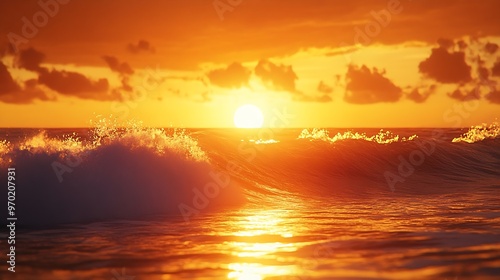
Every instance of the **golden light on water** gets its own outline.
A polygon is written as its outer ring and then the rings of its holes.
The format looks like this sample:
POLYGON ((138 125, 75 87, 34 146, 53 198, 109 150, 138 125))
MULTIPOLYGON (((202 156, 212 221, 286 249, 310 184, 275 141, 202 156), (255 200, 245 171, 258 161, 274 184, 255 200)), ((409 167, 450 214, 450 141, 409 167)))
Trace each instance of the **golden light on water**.
POLYGON ((227 266, 230 271, 227 276, 228 279, 248 280, 249 279, 263 279, 273 276, 284 276, 296 274, 300 270, 296 265, 284 263, 282 259, 278 261, 278 255, 281 253, 288 253, 297 251, 298 247, 297 243, 287 240, 295 235, 290 223, 285 223, 289 212, 283 211, 268 211, 260 210, 235 223, 235 230, 234 235, 241 237, 241 240, 232 242, 228 244, 232 249, 232 254, 236 259, 227 266))

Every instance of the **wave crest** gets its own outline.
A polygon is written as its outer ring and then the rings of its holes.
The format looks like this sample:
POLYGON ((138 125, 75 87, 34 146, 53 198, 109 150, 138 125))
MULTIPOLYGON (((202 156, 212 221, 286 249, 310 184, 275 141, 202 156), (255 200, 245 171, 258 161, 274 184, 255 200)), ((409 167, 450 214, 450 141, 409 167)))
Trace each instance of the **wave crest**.
POLYGON ((460 142, 473 143, 479 142, 488 139, 494 139, 500 136, 500 125, 496 122, 488 125, 484 123, 480 125, 473 126, 465 133, 460 136, 453 139, 452 142, 456 143, 460 142))
POLYGON ((371 136, 367 136, 366 133, 361 133, 349 131, 341 133, 338 133, 331 138, 327 129, 319 129, 315 128, 310 131, 308 129, 304 129, 298 137, 298 139, 319 140, 333 143, 338 141, 347 140, 362 140, 382 144, 386 144, 398 142, 402 142, 414 140, 419 136, 413 135, 409 137, 403 137, 396 135, 389 131, 385 131, 385 133, 382 129, 376 134, 371 136))

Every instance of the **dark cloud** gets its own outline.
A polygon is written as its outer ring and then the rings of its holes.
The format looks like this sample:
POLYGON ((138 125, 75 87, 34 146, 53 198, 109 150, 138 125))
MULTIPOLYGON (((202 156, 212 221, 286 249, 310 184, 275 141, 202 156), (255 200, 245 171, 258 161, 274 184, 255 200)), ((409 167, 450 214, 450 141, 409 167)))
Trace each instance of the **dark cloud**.
POLYGON ((268 60, 264 59, 265 60, 260 60, 258 64, 255 68, 255 74, 262 79, 263 82, 275 90, 282 90, 287 91, 291 93, 297 93, 295 82, 298 78, 292 67, 293 66, 282 65, 278 65, 273 63, 268 60))
POLYGON ((488 42, 487 44, 486 42, 484 49, 487 53, 492 54, 496 53, 496 51, 497 51, 499 47, 498 45, 494 43, 488 42))
POLYGON ((120 63, 120 61, 115 57, 106 55, 102 57, 108 65, 111 70, 119 74, 121 79, 121 84, 122 84, 120 88, 113 90, 117 93, 121 90, 129 92, 132 92, 133 89, 129 82, 130 79, 130 75, 134 74, 134 70, 132 68, 128 63, 124 62, 120 63))
POLYGON ((248 84, 251 73, 251 71, 246 68, 239 63, 232 63, 226 68, 216 69, 209 72, 206 75, 211 83, 218 86, 226 88, 238 88, 248 84))
POLYGON ((321 93, 327 94, 331 94, 333 91, 333 87, 332 87, 328 85, 323 81, 320 81, 317 87, 317 91, 321 93))
POLYGON ((437 41, 438 44, 441 48, 448 49, 452 48, 454 45, 454 41, 450 39, 444 38, 439 38, 437 41))
POLYGON ((106 55, 102 57, 106 62, 111 70, 118 73, 122 75, 131 75, 135 72, 134 71, 130 66, 129 64, 125 62, 121 63, 119 61, 116 57, 106 55))
POLYGON ((0 95, 6 94, 18 91, 20 90, 20 86, 15 82, 7 68, 0 60, 0 95))
POLYGON ((81 74, 75 72, 51 70, 44 69, 39 73, 38 82, 57 92, 65 95, 74 96, 84 99, 109 100, 118 99, 113 97, 117 97, 119 96, 107 95, 106 92, 109 88, 109 85, 107 79, 100 79, 97 81, 93 81, 81 74))
POLYGON ((22 50, 19 54, 17 62, 17 66, 24 69, 32 71, 37 72, 41 70, 40 64, 42 63, 45 58, 44 54, 38 51, 33 48, 27 48, 29 49, 22 50))
POLYGON ((491 102, 491 103, 500 104, 500 91, 497 89, 496 89, 490 92, 485 96, 487 100, 491 102))
POLYGON ((435 93, 437 87, 435 85, 431 85, 431 86, 412 89, 406 96, 406 98, 411 100, 417 103, 422 103, 426 101, 431 95, 435 93))
POLYGON ((127 47, 127 50, 135 54, 142 52, 147 52, 154 53, 155 51, 155 50, 148 41, 144 40, 140 40, 137 44, 130 43, 127 47))
MULTIPOLYGON (((27 102, 33 99, 48 100, 52 100, 37 86, 42 85, 56 92, 68 96, 73 96, 79 98, 105 101, 106 100, 122 100, 122 96, 117 92, 113 92, 107 93, 109 89, 108 79, 101 78, 95 81, 80 73, 70 71, 51 69, 40 66, 45 58, 44 54, 32 48, 28 48, 19 52, 17 59, 17 66, 24 69, 36 72, 39 78, 26 81, 22 89, 19 85, 18 93, 15 98, 10 98, 9 101, 22 103, 27 102)), ((113 57, 106 57, 105 59, 112 70, 127 75, 134 72, 126 63, 120 63, 113 57)), ((1 74, 6 81, 4 87, 13 87, 12 83, 8 82, 9 78, 5 73, 5 69, 0 69, 1 74)))
POLYGON ((401 88, 397 87, 394 83, 384 76, 386 72, 379 72, 375 67, 372 71, 365 65, 358 67, 353 65, 349 65, 346 77, 346 92, 344 98, 346 102, 358 104, 367 104, 381 102, 396 102, 401 98, 402 94, 401 88))
POLYGON ((499 77, 500 75, 500 61, 497 61, 493 66, 491 72, 492 76, 494 76, 499 77))
POLYGON ((27 80, 22 87, 13 79, 6 66, 0 61, 0 101, 5 103, 24 104, 32 103, 35 99, 42 100, 54 100, 54 98, 51 98, 44 92, 39 88, 36 79, 27 80))
POLYGON ((480 92, 478 88, 466 91, 459 88, 454 91, 450 93, 448 93, 448 96, 453 99, 460 101, 466 101, 477 100, 481 98, 480 92))
POLYGON ((489 75, 489 70, 485 67, 479 66, 477 70, 478 74, 477 72, 479 78, 482 79, 488 79, 489 75))
POLYGON ((441 47, 432 49, 431 56, 419 64, 419 71, 423 74, 439 82, 446 83, 456 83, 469 82, 471 79, 471 67, 465 62, 465 53, 461 51, 457 52, 450 52, 444 47, 445 43, 441 42, 441 47))

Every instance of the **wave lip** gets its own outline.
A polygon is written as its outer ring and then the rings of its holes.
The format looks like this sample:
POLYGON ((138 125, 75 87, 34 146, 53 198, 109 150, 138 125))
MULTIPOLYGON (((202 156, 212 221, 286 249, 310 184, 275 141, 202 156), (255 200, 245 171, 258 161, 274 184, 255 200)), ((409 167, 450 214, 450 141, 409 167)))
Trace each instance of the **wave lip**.
POLYGON ((367 136, 366 133, 362 133, 349 131, 342 133, 339 132, 331 138, 327 129, 319 129, 315 128, 310 131, 307 129, 302 130, 297 139, 319 140, 334 143, 338 141, 347 140, 361 140, 378 143, 379 144, 386 144, 400 142, 410 141, 416 139, 418 135, 413 135, 407 138, 396 135, 389 131, 385 131, 385 133, 382 129, 376 134, 371 136, 367 136))
POLYGON ((497 122, 488 125, 484 123, 476 126, 472 126, 467 132, 460 136, 453 139, 452 142, 457 143, 459 142, 474 143, 486 140, 487 139, 497 139, 500 135, 500 127, 497 122))

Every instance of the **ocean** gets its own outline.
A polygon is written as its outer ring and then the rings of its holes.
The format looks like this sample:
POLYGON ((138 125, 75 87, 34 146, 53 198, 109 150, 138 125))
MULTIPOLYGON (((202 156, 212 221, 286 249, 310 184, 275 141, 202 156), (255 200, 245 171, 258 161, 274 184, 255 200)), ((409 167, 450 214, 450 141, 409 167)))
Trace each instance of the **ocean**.
POLYGON ((148 128, 135 123, 122 128, 110 121, 103 120, 90 129, 0 129, 0 182, 4 186, 0 192, 1 218, 5 226, 15 222, 15 229, 7 227, 0 236, 2 260, 1 279, 104 279, 108 280, 181 279, 500 279, 500 129, 497 124, 486 124, 471 128, 343 129, 198 129, 148 128), (11 239, 15 240, 14 272, 7 270, 12 266, 11 239))

